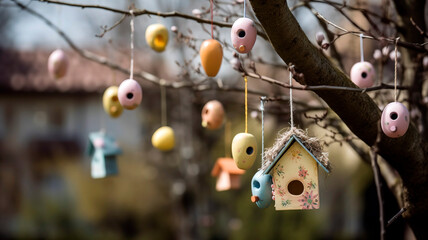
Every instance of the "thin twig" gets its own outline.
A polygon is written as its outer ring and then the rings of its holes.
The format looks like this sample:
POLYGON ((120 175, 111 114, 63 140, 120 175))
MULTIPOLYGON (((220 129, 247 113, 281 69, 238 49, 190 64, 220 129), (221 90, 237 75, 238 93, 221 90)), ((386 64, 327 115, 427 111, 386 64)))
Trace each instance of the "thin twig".
POLYGON ((393 223, 400 217, 401 217, 404 212, 408 210, 404 207, 400 209, 400 211, 389 220, 386 227, 388 227, 393 223))
MULTIPOLYGON (((392 44, 395 44, 395 38, 376 37, 372 35, 368 35, 364 32, 360 32, 350 31, 328 20, 322 15, 317 11, 315 9, 311 9, 312 12, 316 17, 339 30, 347 34, 351 34, 355 36, 360 36, 360 34, 364 34, 363 38, 371 39, 373 40, 380 41, 380 42, 384 41, 388 42, 392 44)), ((413 43, 401 41, 400 41, 396 44, 399 46, 415 50, 424 53, 428 53, 428 49, 424 49, 424 45, 428 44, 427 42, 423 43, 413 43)), ((345 35, 343 34, 338 34, 338 37, 345 35)))
POLYGON ((384 216, 383 209, 383 201, 381 189, 381 184, 379 174, 379 169, 377 163, 377 152, 374 147, 371 150, 371 164, 374 175, 374 179, 375 181, 377 194, 378 198, 379 207, 380 233, 380 239, 383 240, 385 235, 385 228, 384 219, 383 214, 384 216))
MULTIPOLYGON (((216 26, 221 27, 231 28, 233 24, 231 23, 215 21, 211 22, 211 19, 204 19, 199 17, 186 14, 176 11, 166 12, 152 11, 145 9, 134 9, 134 16, 149 15, 163 17, 165 18, 170 17, 177 17, 194 21, 203 24, 212 24, 216 26)), ((126 15, 129 15, 129 11, 112 8, 100 5, 80 4, 48 0, 38 0, 41 2, 63 5, 72 7, 85 8, 92 8, 105 10, 126 15)), ((257 34, 261 37, 266 40, 268 39, 266 34, 262 31, 258 31, 257 34)))
POLYGON ((112 30, 123 22, 123 21, 127 16, 128 15, 123 15, 115 24, 108 28, 107 27, 107 26, 100 27, 103 29, 103 32, 99 34, 97 34, 94 36, 101 38, 108 32, 112 30))

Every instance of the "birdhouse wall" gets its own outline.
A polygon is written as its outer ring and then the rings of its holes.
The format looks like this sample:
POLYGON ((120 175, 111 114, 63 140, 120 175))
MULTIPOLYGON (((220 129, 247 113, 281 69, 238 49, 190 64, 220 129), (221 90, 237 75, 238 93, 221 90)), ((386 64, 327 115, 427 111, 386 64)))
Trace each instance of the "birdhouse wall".
POLYGON ((118 173, 118 169, 115 156, 104 156, 102 151, 98 150, 96 150, 91 162, 91 174, 92 178, 103 178, 110 175, 115 175, 118 173))
POLYGON ((240 177, 242 176, 238 175, 231 174, 230 176, 231 182, 231 189, 239 189, 241 185, 240 177))
POLYGON ((319 209, 318 164, 314 159, 299 143, 294 142, 290 148, 285 152, 270 172, 271 176, 272 174, 275 191, 275 206, 276 210, 312 209, 319 209))
POLYGON ((225 171, 221 171, 217 179, 216 186, 216 190, 219 191, 225 191, 230 189, 231 187, 231 180, 230 175, 229 173, 225 171))

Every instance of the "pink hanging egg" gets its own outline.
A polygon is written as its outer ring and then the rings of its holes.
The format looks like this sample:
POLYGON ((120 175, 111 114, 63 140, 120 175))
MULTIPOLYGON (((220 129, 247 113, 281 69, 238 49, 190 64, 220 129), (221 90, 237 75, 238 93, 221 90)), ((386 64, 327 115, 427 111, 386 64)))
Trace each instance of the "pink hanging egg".
POLYGON ((359 62, 355 64, 354 64, 351 70, 350 75, 351 80, 360 88, 367 88, 373 86, 375 80, 376 74, 374 68, 372 64, 368 62, 359 62))
POLYGON ((244 53, 248 53, 253 47, 255 43, 257 34, 257 30, 256 30, 254 22, 251 19, 247 18, 238 18, 234 23, 231 30, 231 37, 232 43, 234 47, 238 52, 242 54, 244 53))
POLYGON ((126 109, 130 110, 134 109, 141 103, 142 99, 142 91, 141 87, 138 82, 132 79, 127 79, 122 82, 119 87, 118 92, 118 98, 121 105, 126 109))
POLYGON ((68 65, 68 59, 65 53, 60 49, 58 49, 51 53, 49 57, 48 62, 48 71, 52 78, 57 79, 64 77, 67 71, 68 65))
POLYGON ((224 110, 223 106, 220 101, 214 100, 210 100, 212 101, 207 102, 203 108, 201 113, 202 119, 202 126, 207 128, 211 130, 219 129, 222 125, 224 120, 224 110))
POLYGON ((382 113, 381 120, 381 124, 382 130, 387 137, 396 138, 403 136, 406 132, 409 126, 409 114, 408 110, 402 103, 396 102, 392 102, 387 105, 384 109, 382 113))

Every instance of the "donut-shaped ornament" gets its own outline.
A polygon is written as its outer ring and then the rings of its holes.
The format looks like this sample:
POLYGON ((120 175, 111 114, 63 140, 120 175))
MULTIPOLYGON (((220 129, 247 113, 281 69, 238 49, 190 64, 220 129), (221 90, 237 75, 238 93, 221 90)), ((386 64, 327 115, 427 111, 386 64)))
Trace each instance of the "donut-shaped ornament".
POLYGON ((149 26, 148 26, 145 33, 146 41, 149 46, 154 50, 158 52, 160 52, 164 51, 168 42, 169 38, 169 34, 167 29, 164 25, 160 24, 153 24, 149 26))
POLYGON ((351 67, 350 77, 352 81, 353 82, 360 88, 367 88, 373 86, 375 79, 376 75, 375 70, 372 64, 364 61, 365 62, 359 62, 353 65, 352 69, 351 67))
POLYGON ((224 110, 223 106, 220 101, 215 100, 211 100, 205 104, 202 110, 201 117, 202 115, 202 126, 208 129, 213 130, 220 128, 222 126, 224 118, 224 110))
POLYGON ((212 39, 208 39, 210 40, 205 40, 202 44, 200 48, 200 57, 202 66, 204 69, 207 76, 211 77, 215 77, 217 74, 221 66, 223 54, 222 47, 220 43, 216 40, 212 39))
POLYGON ((110 115, 111 117, 115 118, 119 117, 122 113, 123 112, 123 108, 119 101, 118 96, 118 87, 116 86, 111 86, 105 90, 103 96, 103 107, 106 113, 110 115))
POLYGON ((55 79, 59 79, 65 76, 68 66, 68 59, 64 51, 60 49, 58 49, 51 53, 49 57, 48 62, 48 71, 51 77, 55 79))
POLYGON ((257 30, 256 30, 254 22, 251 19, 247 18, 238 18, 234 23, 231 29, 231 38, 233 47, 240 53, 242 54, 247 53, 252 49, 255 43, 257 34, 257 30))
POLYGON ((270 205, 273 200, 272 199, 272 187, 271 189, 272 182, 272 178, 270 174, 265 174, 264 175, 263 170, 259 170, 253 177, 251 183, 251 188, 252 192, 251 201, 255 203, 260 208, 266 208, 270 205))
POLYGON ((138 82, 132 79, 128 79, 123 81, 120 85, 118 89, 118 96, 120 104, 126 109, 130 110, 134 109, 141 103, 142 99, 142 91, 141 87, 138 82))
POLYGON ((152 136, 152 145, 156 148, 162 151, 169 151, 173 149, 175 145, 175 137, 174 132, 172 128, 168 126, 164 126, 155 131, 155 132, 152 136))
POLYGON ((409 114, 408 110, 402 103, 396 102, 390 102, 384 109, 382 113, 381 120, 381 124, 382 130, 387 137, 396 138, 403 136, 406 132, 409 126, 410 121, 409 118, 409 114))
POLYGON ((240 133, 236 135, 235 136, 232 142, 232 155, 235 162, 238 168, 245 170, 251 168, 257 156, 257 144, 256 139, 252 134, 246 133, 240 133))

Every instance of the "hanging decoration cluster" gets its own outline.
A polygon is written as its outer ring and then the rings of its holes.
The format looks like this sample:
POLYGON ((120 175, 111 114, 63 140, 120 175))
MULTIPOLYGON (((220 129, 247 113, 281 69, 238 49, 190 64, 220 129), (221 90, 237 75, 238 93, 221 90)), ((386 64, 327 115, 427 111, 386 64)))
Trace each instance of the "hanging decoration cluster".
MULTIPOLYGON (((267 98, 262 96, 260 104, 262 139, 261 167, 254 175, 251 181, 251 201, 261 208, 267 208, 274 200, 275 210, 318 209, 320 205, 318 168, 321 167, 325 172, 330 173, 331 169, 327 153, 323 151, 320 141, 314 137, 309 137, 306 131, 294 127, 293 110, 293 97, 292 70, 290 65, 289 73, 290 129, 279 134, 273 146, 265 151, 264 140, 264 111, 267 98)), ((226 157, 217 159, 211 174, 217 178, 216 189, 220 191, 240 188, 240 176, 253 166, 258 154, 256 137, 248 132, 248 77, 244 74, 245 96, 245 131, 235 135, 231 144, 231 150, 232 158, 226 157)), ((110 86, 105 90, 102 98, 104 111, 113 118, 117 118, 123 113, 123 109, 132 110, 137 108, 142 102, 143 94, 141 86, 134 78, 134 11, 130 9, 130 76, 118 86, 110 86)), ((122 153, 113 137, 106 135, 105 131, 89 133, 89 153, 92 157, 91 168, 91 174, 93 178, 101 178, 118 173, 116 156, 122 153)), ((381 120, 381 127, 384 134, 389 137, 396 138, 403 136, 407 132, 410 121, 408 109, 401 103, 397 101, 397 53, 397 37, 395 48, 394 100, 383 109, 381 120)), ((214 2, 210 0, 211 32, 211 38, 202 42, 199 51, 201 64, 208 77, 216 77, 221 67, 223 56, 223 49, 221 43, 214 38, 213 12, 214 2)), ((247 54, 253 49, 257 36, 257 30, 254 21, 246 17, 246 1, 244 0, 244 10, 243 17, 236 20, 231 29, 231 41, 234 48, 239 54, 247 54)), ((154 132, 151 139, 152 145, 157 149, 165 152, 173 150, 176 144, 174 130, 167 123, 167 107, 166 92, 164 83, 160 83, 161 103, 161 127, 154 132)), ((369 88, 375 83, 376 73, 372 64, 364 60, 363 34, 360 34, 360 51, 361 61, 354 64, 350 72, 350 80, 360 88, 369 88)), ((202 126, 210 130, 217 130, 221 128, 225 120, 225 111, 222 103, 216 100, 211 100, 205 104, 201 112, 202 126)), ((159 22, 148 26, 145 33, 146 44, 155 51, 160 53, 166 49, 169 39, 169 34, 167 28, 159 22)), ((63 50, 57 48, 48 58, 48 71, 52 78, 59 79, 66 75, 68 66, 68 59, 63 50)))

